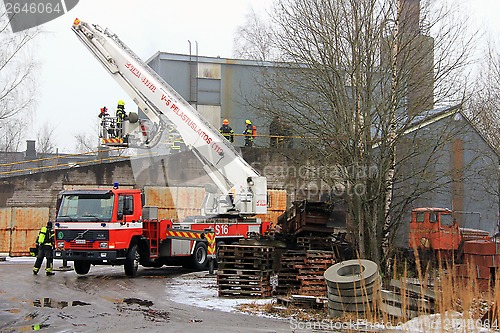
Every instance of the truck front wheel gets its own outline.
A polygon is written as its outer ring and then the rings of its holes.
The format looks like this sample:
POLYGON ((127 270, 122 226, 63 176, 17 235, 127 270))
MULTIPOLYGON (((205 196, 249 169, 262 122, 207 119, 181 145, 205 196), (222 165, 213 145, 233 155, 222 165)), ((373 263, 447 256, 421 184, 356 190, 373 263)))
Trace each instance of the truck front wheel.
POLYGON ((80 275, 84 275, 88 273, 90 269, 90 262, 84 261, 74 261, 74 268, 76 273, 80 275))
POLYGON ((126 259, 124 266, 125 274, 128 276, 132 276, 130 277, 136 276, 138 268, 140 257, 138 252, 137 251, 137 244, 133 244, 130 248, 127 254, 126 259))
POLYGON ((191 266, 196 270, 202 270, 206 269, 208 262, 208 253, 207 246, 205 243, 201 242, 197 242, 193 253, 191 257, 191 266))

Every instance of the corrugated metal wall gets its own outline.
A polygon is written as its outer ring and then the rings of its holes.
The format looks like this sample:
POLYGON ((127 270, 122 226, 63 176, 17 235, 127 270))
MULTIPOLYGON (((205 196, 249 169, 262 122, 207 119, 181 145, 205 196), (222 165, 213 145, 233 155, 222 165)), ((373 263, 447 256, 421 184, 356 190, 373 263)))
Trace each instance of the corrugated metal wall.
POLYGON ((29 254, 29 247, 33 246, 37 235, 40 228, 46 224, 49 218, 49 207, 10 207, 8 208, 0 208, 0 253, 5 253, 11 256, 23 256, 29 254))

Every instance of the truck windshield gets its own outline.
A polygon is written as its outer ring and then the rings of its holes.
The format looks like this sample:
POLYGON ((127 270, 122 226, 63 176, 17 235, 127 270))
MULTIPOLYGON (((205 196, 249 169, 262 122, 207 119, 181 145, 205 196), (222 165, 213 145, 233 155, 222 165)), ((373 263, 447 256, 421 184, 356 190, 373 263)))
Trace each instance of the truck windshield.
POLYGON ((111 221, 113 206, 113 193, 107 193, 105 194, 87 194, 67 195, 63 195, 56 219, 56 221, 62 222, 93 221, 98 221, 107 222, 111 221))

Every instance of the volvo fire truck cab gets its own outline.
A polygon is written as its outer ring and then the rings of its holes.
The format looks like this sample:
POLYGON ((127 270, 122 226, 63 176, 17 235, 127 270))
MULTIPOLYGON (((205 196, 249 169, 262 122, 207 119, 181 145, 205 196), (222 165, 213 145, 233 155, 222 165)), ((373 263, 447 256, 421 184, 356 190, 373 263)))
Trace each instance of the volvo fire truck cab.
POLYGON ((215 259, 215 234, 212 227, 201 226, 193 229, 186 225, 175 225, 172 220, 157 220, 157 207, 143 207, 144 197, 139 189, 119 189, 116 185, 111 189, 82 189, 62 191, 59 195, 57 215, 55 225, 55 258, 73 261, 76 273, 85 275, 89 272, 91 265, 123 265, 127 275, 132 276, 136 275, 139 264, 146 267, 160 267, 164 265, 177 265, 197 269, 205 269, 211 259, 215 259))

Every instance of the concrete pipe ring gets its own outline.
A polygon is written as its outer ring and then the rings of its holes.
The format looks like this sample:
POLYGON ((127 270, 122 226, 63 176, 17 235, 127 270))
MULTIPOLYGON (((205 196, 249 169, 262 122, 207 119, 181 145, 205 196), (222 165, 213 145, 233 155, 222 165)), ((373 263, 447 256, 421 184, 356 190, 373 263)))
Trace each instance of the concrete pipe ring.
POLYGON ((371 311, 373 306, 370 302, 360 303, 356 304, 340 303, 329 300, 328 303, 328 309, 330 310, 334 310, 346 312, 352 312, 363 313, 371 311))
POLYGON ((379 275, 378 278, 373 282, 369 284, 360 284, 355 287, 357 288, 345 289, 340 289, 333 285, 333 282, 328 282, 331 284, 327 286, 329 295, 353 297, 357 297, 366 295, 371 294, 377 291, 381 284, 379 275))
POLYGON ((335 287, 339 289, 354 289, 364 285, 368 285, 375 281, 378 276, 378 265, 371 261, 363 259, 355 259, 341 262, 334 265, 327 269, 324 274, 324 277, 330 287, 335 287))
POLYGON ((338 295, 330 293, 328 293, 328 300, 339 303, 350 304, 363 304, 367 302, 367 301, 371 302, 374 298, 375 295, 370 291, 366 291, 364 294, 352 296, 338 295))

